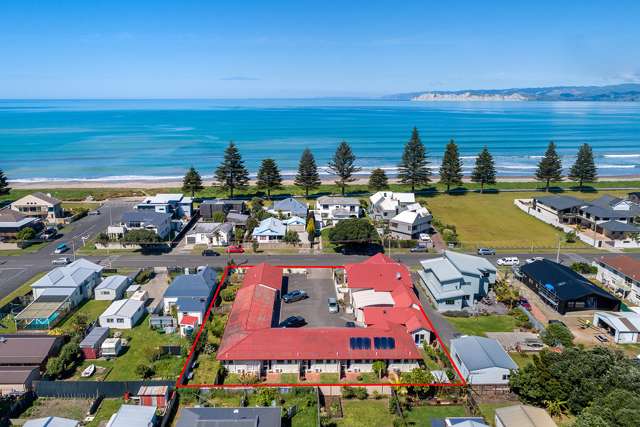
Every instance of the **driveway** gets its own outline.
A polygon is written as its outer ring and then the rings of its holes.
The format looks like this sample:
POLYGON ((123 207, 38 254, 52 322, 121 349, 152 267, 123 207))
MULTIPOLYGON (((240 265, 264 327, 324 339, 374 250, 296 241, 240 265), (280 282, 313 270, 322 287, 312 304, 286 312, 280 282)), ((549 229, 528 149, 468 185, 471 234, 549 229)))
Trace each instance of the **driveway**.
POLYGON ((445 317, 432 307, 428 296, 428 292, 417 275, 418 274, 413 274, 413 282, 418 292, 418 296, 422 306, 430 322, 440 338, 447 347, 449 347, 451 338, 452 340, 458 332, 451 323, 448 322, 445 317))

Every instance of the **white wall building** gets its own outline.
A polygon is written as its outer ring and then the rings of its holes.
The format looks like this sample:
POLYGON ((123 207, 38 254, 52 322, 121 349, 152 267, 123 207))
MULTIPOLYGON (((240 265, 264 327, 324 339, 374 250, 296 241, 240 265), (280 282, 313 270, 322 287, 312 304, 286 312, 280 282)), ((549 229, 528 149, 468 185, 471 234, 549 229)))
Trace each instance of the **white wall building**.
POLYGON ((100 315, 99 320, 100 326, 116 329, 131 329, 136 325, 146 312, 144 302, 131 299, 116 300, 100 315))
POLYGON ((356 218, 360 217, 361 209, 359 200, 347 197, 321 196, 316 200, 315 219, 323 226, 332 225, 342 220, 352 218, 356 218))
POLYGON ((369 211, 370 215, 373 219, 387 221, 407 209, 407 207, 415 203, 415 193, 400 193, 388 191, 380 191, 369 197, 370 202, 369 211))
POLYGON ((450 345, 450 351, 452 359, 468 383, 475 385, 483 384, 502 385, 508 384, 511 372, 519 368, 499 343, 497 340, 483 337, 473 336, 467 336, 459 338, 452 339, 450 345))
POLYGON ((130 281, 128 277, 121 275, 113 275, 107 277, 99 284, 95 287, 95 300, 115 300, 120 299, 124 296, 124 292, 130 284, 130 281))
POLYGON ((599 311, 594 313, 593 321, 593 325, 602 328, 606 329, 611 336, 616 344, 632 344, 640 342, 640 314, 633 312, 601 312, 599 311))
POLYGON ((389 227, 391 235, 394 238, 402 240, 407 240, 418 239, 420 234, 429 233, 432 228, 431 222, 433 217, 428 210, 417 203, 415 203, 394 217, 389 222, 389 227))
POLYGON ((216 223, 198 222, 191 230, 186 233, 186 244, 189 245, 225 246, 229 245, 233 238, 233 225, 230 223, 216 223))

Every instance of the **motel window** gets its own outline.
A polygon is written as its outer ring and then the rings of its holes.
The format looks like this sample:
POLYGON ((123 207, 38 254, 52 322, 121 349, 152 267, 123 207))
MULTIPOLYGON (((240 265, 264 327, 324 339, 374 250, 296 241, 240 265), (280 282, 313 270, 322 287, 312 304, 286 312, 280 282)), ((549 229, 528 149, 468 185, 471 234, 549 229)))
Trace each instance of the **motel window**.
POLYGON ((107 323, 113 323, 113 319, 112 318, 108 318, 107 321, 107 323))
POLYGON ((124 323, 124 319, 120 318, 118 318, 117 321, 117 323, 124 323))
POLYGON ((448 305, 453 305, 455 304, 455 300, 453 299, 447 299, 446 301, 445 299, 445 304, 448 305))

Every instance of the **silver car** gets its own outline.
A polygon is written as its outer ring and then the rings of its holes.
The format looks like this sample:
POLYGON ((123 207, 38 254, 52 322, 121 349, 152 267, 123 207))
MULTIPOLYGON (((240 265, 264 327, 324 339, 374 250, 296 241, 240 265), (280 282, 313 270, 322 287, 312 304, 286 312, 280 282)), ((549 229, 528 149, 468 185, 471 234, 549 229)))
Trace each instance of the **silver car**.
POLYGON ((336 298, 328 298, 328 309, 330 313, 338 313, 339 309, 339 307, 336 298))

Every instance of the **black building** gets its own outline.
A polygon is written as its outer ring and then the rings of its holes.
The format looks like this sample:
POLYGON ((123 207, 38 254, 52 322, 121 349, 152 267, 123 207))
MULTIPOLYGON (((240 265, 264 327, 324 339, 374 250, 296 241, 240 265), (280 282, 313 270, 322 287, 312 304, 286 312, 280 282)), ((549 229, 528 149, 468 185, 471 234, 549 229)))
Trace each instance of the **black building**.
POLYGON ((538 294, 543 301, 561 314, 572 311, 595 310, 620 311, 620 301, 609 293, 595 285, 582 276, 566 266, 544 259, 524 265, 520 269, 523 276, 521 280, 531 289, 538 294))
POLYGON ((226 215, 231 212, 239 214, 243 214, 247 211, 245 202, 242 200, 220 199, 215 199, 211 200, 205 200, 199 205, 200 214, 203 219, 212 219, 215 212, 221 212, 226 215))

